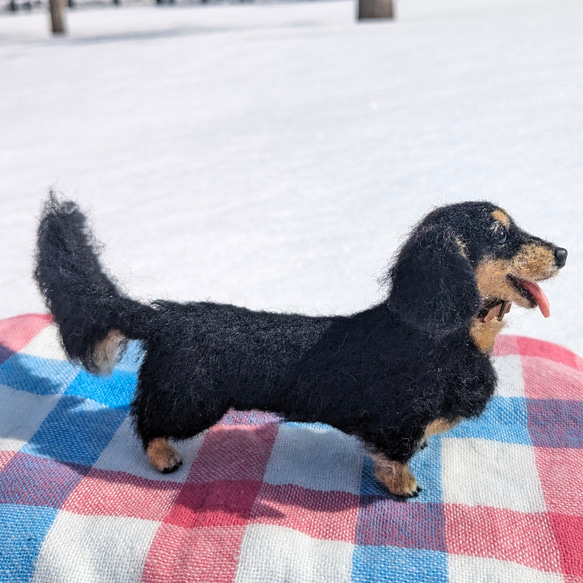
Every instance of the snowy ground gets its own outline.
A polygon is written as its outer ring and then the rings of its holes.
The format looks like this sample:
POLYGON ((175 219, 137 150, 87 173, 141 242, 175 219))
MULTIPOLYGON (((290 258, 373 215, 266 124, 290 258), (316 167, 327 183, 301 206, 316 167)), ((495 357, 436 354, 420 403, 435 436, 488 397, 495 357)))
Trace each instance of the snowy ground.
POLYGON ((35 224, 42 200, 51 185, 90 209, 99 239, 106 244, 104 260, 128 292, 142 298, 209 299, 264 309, 318 313, 346 313, 369 306, 381 297, 376 281, 411 225, 434 205, 466 199, 491 199, 506 207, 521 225, 570 249, 569 262, 560 277, 544 286, 551 302, 552 318, 514 308, 509 331, 555 341, 583 354, 583 318, 580 299, 583 215, 583 2, 571 0, 401 0, 396 22, 356 23, 352 1, 328 2, 111 7, 84 9, 68 14, 69 37, 50 39, 45 12, 0 16, 0 318, 44 309, 31 279, 35 224))

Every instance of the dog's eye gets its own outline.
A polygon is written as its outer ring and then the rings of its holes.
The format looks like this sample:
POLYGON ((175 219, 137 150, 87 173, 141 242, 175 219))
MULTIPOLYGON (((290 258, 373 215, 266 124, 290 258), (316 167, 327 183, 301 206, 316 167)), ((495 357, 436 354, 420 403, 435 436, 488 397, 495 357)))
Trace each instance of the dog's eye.
POLYGON ((493 241, 499 244, 505 243, 507 236, 507 230, 501 223, 497 222, 491 227, 491 237, 493 241))

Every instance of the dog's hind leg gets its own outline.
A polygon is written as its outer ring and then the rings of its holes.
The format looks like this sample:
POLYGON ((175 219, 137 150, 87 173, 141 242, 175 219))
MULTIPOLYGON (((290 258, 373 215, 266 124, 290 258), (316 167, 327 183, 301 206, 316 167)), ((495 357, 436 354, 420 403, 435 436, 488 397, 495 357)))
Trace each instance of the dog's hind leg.
POLYGON ((147 352, 140 370, 136 394, 130 408, 136 432, 142 443, 150 464, 160 473, 169 473, 175 471, 182 465, 181 456, 169 442, 169 439, 180 441, 196 436, 216 424, 230 407, 230 402, 211 401, 209 389, 194 381, 186 373, 181 378, 168 364, 167 353, 151 351, 147 352))
POLYGON ((160 409, 160 404, 154 397, 158 394, 144 390, 145 383, 140 379, 137 396, 132 404, 131 411, 134 421, 134 426, 141 441, 150 463, 156 470, 162 473, 169 473, 177 470, 182 463, 180 455, 168 441, 168 437, 182 437, 173 434, 171 430, 173 426, 171 418, 164 423, 165 417, 160 409))
POLYGON ((187 407, 180 408, 171 406, 167 407, 172 400, 167 398, 155 399, 164 393, 156 390, 149 392, 142 391, 132 405, 132 412, 136 431, 142 443, 150 464, 158 471, 162 473, 170 473, 176 471, 182 464, 181 456, 175 448, 169 443, 168 439, 184 440, 199 434, 210 428, 220 420, 227 408, 215 411, 204 411, 202 407, 197 411, 187 407))

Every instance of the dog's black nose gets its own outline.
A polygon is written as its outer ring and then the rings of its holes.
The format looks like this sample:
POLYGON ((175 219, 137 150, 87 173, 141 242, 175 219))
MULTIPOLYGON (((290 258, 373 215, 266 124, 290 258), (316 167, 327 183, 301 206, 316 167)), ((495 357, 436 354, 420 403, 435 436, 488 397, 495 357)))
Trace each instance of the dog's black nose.
POLYGON ((555 262, 558 268, 562 268, 566 263, 568 253, 566 249, 562 248, 556 248, 555 251, 555 262))

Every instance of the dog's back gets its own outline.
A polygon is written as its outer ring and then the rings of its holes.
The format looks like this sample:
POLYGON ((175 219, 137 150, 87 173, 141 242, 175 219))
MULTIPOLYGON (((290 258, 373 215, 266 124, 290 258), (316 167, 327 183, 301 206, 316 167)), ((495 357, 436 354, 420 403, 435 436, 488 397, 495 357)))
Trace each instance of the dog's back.
POLYGON ((251 310, 233 305, 198 302, 182 304, 164 301, 153 303, 154 312, 145 350, 151 357, 147 365, 159 370, 167 370, 171 362, 173 371, 172 379, 160 379, 161 383, 171 382, 183 387, 195 383, 202 391, 207 386, 209 391, 220 382, 224 391, 228 386, 231 393, 238 396, 240 408, 245 408, 245 395, 246 391, 263 392, 272 391, 274 386, 282 383, 284 377, 316 344, 335 319, 328 317, 313 317, 295 314, 283 314, 251 310))

